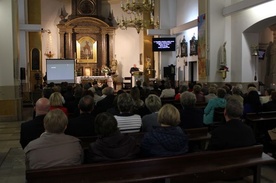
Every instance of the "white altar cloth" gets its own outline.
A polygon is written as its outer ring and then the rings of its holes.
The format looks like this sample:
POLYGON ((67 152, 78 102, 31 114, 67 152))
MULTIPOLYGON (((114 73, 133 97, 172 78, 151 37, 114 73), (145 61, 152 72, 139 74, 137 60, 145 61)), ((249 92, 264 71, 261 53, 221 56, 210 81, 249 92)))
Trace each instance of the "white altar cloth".
POLYGON ((108 86, 113 88, 113 80, 111 76, 77 76, 76 79, 76 83, 80 84, 82 80, 106 80, 108 86))

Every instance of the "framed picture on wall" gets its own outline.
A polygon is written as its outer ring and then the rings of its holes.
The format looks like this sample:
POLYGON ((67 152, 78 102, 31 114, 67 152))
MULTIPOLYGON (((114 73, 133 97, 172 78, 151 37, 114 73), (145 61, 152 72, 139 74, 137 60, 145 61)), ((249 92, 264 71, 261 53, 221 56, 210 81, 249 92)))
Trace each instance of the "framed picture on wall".
POLYGON ((84 67, 83 71, 83 75, 86 76, 92 76, 92 68, 90 67, 84 67))
POLYGON ((77 62, 80 63, 97 63, 97 41, 96 41, 90 37, 86 36, 84 37, 83 37, 77 41, 77 62))
POLYGON ((198 55, 197 50, 198 42, 195 38, 195 37, 194 35, 190 41, 190 56, 197 55, 198 55))
POLYGON ((187 54, 187 49, 188 45, 185 39, 185 35, 183 38, 183 39, 180 44, 180 52, 181 52, 180 56, 183 57, 187 57, 188 53, 187 54))

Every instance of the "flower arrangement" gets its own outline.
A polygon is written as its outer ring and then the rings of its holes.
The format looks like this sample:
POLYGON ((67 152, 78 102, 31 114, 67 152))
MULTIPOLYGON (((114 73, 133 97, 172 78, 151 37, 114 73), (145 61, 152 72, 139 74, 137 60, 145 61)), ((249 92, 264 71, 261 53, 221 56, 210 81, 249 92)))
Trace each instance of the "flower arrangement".
POLYGON ((227 66, 223 65, 221 65, 219 70, 222 71, 224 71, 229 72, 229 68, 227 66))
POLYGON ((111 72, 111 69, 109 67, 105 66, 103 66, 101 70, 101 73, 107 74, 111 72))

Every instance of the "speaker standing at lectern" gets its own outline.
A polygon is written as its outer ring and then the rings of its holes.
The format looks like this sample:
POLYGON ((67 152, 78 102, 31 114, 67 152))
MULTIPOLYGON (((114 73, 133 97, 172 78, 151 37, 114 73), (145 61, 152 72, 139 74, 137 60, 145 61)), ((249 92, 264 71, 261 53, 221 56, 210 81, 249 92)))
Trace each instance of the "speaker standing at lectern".
POLYGON ((131 66, 130 72, 132 76, 135 71, 139 71, 139 67, 138 69, 135 63, 132 68, 131 66))

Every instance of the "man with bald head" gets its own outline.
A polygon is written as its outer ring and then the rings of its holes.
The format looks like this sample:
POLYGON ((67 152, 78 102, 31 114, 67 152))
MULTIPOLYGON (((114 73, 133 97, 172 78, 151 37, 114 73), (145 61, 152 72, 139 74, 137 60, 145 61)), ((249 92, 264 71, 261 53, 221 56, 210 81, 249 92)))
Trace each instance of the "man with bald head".
POLYGON ((39 101, 38 99, 34 108, 36 115, 34 119, 23 123, 21 125, 20 139, 20 143, 23 149, 26 147, 29 142, 39 137, 45 131, 44 129, 43 120, 45 116, 48 112, 50 107, 50 103, 48 99, 46 98, 40 98, 39 101))

